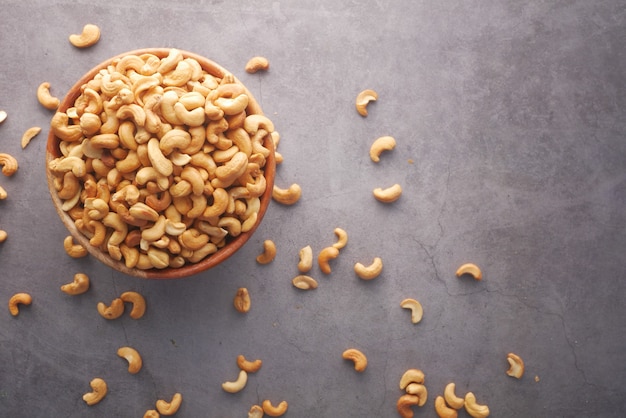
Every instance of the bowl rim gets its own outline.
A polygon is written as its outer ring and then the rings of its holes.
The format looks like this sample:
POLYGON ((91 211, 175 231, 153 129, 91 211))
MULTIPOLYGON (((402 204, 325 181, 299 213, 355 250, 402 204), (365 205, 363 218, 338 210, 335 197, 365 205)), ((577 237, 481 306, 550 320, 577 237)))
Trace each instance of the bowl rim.
MULTIPOLYGON (((260 197, 261 204, 257 216, 257 220, 251 229, 238 235, 217 251, 196 263, 186 264, 179 268, 169 268, 161 269, 153 268, 144 270, 135 268, 128 268, 123 261, 115 260, 103 251, 89 243, 89 239, 78 230, 74 222, 62 208, 63 202, 59 197, 54 186, 55 177, 49 170, 49 162, 60 155, 60 139, 50 130, 47 141, 45 160, 46 166, 45 170, 49 190, 55 210, 72 237, 99 261, 119 272, 135 277, 146 279, 174 279, 185 278, 207 270, 216 266, 229 258, 242 247, 252 236, 262 221, 271 201, 276 167, 273 141, 267 139, 263 145, 270 150, 264 169, 264 174, 266 181, 266 190, 260 197)), ((70 88, 55 112, 64 112, 73 105, 81 92, 81 87, 95 77, 97 73, 115 61, 129 55, 137 55, 152 54, 162 58, 166 57, 172 49, 180 51, 184 58, 192 58, 199 62, 203 69, 210 74, 219 78, 223 78, 225 74, 232 74, 235 81, 243 86, 245 92, 249 97, 249 103, 247 109, 250 113, 264 115, 261 107, 249 90, 234 74, 212 60, 198 54, 177 48, 144 48, 133 50, 116 55, 101 62, 87 72, 70 88)))

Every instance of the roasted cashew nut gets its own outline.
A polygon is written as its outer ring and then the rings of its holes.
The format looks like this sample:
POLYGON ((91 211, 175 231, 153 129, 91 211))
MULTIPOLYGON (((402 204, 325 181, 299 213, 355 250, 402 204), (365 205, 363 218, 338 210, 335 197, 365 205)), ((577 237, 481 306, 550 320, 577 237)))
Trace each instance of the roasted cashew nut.
POLYGON ((118 356, 125 359, 128 363, 128 372, 132 374, 138 373, 142 367, 142 359, 139 353, 134 348, 125 346, 127 347, 120 347, 117 351, 118 356))
POLYGON ((86 248, 79 244, 74 244, 72 235, 70 235, 64 239, 64 248, 66 252, 70 257, 75 258, 79 258, 87 256, 88 252, 87 252, 86 248))
POLYGON ((251 301, 249 293, 247 288, 241 287, 237 291, 233 301, 234 306, 237 311, 241 313, 247 313, 250 309, 251 305, 251 301))
POLYGON ((86 393, 83 395, 82 399, 90 406, 94 405, 98 403, 106 396, 108 388, 106 383, 103 379, 99 378, 94 378, 90 383, 90 387, 92 388, 92 392, 86 393))
POLYGON ((248 413, 248 418, 263 418, 264 412, 262 407, 258 405, 253 405, 250 409, 248 413))
POLYGON ((339 254, 339 250, 336 247, 330 246, 322 249, 318 255, 318 264, 322 272, 326 274, 331 274, 331 268, 329 262, 332 258, 333 259, 337 258, 339 254))
POLYGON ((34 127, 28 128, 23 134, 21 138, 21 146, 23 150, 30 142, 33 138, 41 132, 41 127, 35 126, 34 127))
POLYGON ((100 31, 99 27, 93 24, 86 24, 83 29, 81 34, 73 34, 69 36, 69 40, 71 44, 78 48, 83 48, 91 46, 98 42, 100 35, 100 31))
POLYGON ((381 274, 383 267, 383 263, 381 257, 375 257, 372 263, 368 266, 363 265, 362 263, 358 262, 354 265, 354 271, 361 279, 365 280, 369 280, 373 279, 377 277, 381 274))
POLYGON ((405 418, 413 418, 414 413, 411 407, 419 405, 419 397, 415 395, 407 394, 403 394, 405 395, 400 396, 397 402, 397 410, 400 417, 405 418))
POLYGON ((272 193, 272 198, 277 202, 284 205, 292 205, 298 202, 301 196, 302 190, 300 186, 295 182, 286 189, 283 189, 275 185, 274 185, 272 193))
POLYGON ((346 246, 348 241, 348 237, 347 233, 344 229, 340 228, 336 228, 335 227, 334 232, 337 237, 337 241, 332 246, 340 250, 346 246))
POLYGON ((236 393, 242 390, 245 386, 247 382, 247 372, 244 370, 240 370, 238 377, 235 381, 227 381, 221 384, 224 391, 231 393, 236 393))
POLYGON ((27 293, 17 293, 12 296, 9 300, 8 305, 9 310, 12 316, 17 316, 19 313, 19 305, 30 305, 32 302, 32 297, 27 293))
POLYGON ((0 164, 2 167, 2 172, 5 176, 9 177, 13 175, 18 169, 18 163, 16 159, 12 155, 5 153, 0 153, 0 164))
POLYGON ((85 293, 90 287, 90 282, 89 278, 86 274, 80 273, 76 273, 73 278, 73 282, 67 284, 61 285, 61 291, 69 295, 77 295, 85 293))
POLYGON ((370 157, 373 162, 380 162, 380 156, 383 151, 389 151, 394 149, 396 145, 395 137, 388 136, 383 136, 376 139, 371 145, 369 153, 370 157))
POLYGON ((238 355, 237 360, 237 365, 238 365, 240 369, 245 371, 248 373, 254 373, 258 371, 261 367, 262 365, 262 360, 258 359, 251 361, 247 360, 243 355, 238 355))
POLYGON ((355 103, 356 109, 358 113, 362 116, 366 117, 368 115, 367 106, 370 101, 376 101, 378 97, 377 93, 374 90, 368 89, 362 91, 357 95, 355 103))
POLYGON ((464 405, 467 413, 474 418, 485 418, 489 416, 490 412, 488 406, 486 405, 477 404, 475 396, 472 392, 468 392, 465 396, 465 401, 464 405))
POLYGON ((446 405, 446 402, 442 396, 437 396, 435 400, 435 410, 439 418, 457 418, 458 414, 456 410, 446 405))
POLYGON ((311 277, 306 275, 298 275, 292 279, 293 286, 299 289, 304 290, 317 289, 318 285, 317 281, 311 277))
POLYGON ((374 188, 373 193, 374 197, 379 201, 385 203, 390 203, 394 202, 400 198, 402 193, 402 187, 397 183, 385 189, 381 188, 374 188))
POLYGON ((342 354, 342 358, 347 360, 354 361, 354 369, 358 372, 362 372, 366 370, 367 364, 367 358, 360 350, 353 348, 345 350, 342 354))
POLYGON ((467 263, 462 265, 457 269, 456 274, 457 278, 467 274, 468 275, 472 276, 475 280, 482 280, 482 273, 479 267, 476 265, 472 263, 467 263))
POLYGON ((267 58, 260 56, 255 56, 248 61, 245 66, 245 72, 252 74, 262 70, 266 72, 269 68, 269 62, 267 58))
POLYGON ((182 401, 182 395, 179 393, 175 393, 171 401, 169 402, 161 399, 157 400, 156 404, 156 408, 161 415, 169 416, 173 415, 177 412, 181 405, 182 401))
POLYGON ((455 391, 455 382, 451 382, 446 385, 444 392, 444 398, 447 404, 452 408, 457 410, 463 408, 465 403, 465 399, 456 396, 455 391))
POLYGON ((273 261, 276 255, 276 246, 272 240, 266 240, 263 242, 264 252, 256 257, 256 261, 260 264, 268 264, 273 261))
POLYGON ((407 386, 411 383, 415 383, 422 384, 424 383, 425 375, 421 370, 412 368, 405 371, 400 380, 399 386, 401 390, 405 390, 407 386))
POLYGON ((147 410, 144 414, 143 418, 160 418, 160 414, 155 410, 147 410))
POLYGON ((311 270, 312 266, 312 256, 313 258, 312 247, 308 245, 299 250, 299 261, 297 266, 299 271, 302 273, 306 273, 311 270))
POLYGON ((6 119, 8 115, 6 111, 2 110, 0 110, 0 124, 3 123, 6 119))
POLYGON ((524 372, 524 363, 521 357, 513 353, 507 353, 507 360, 510 366, 506 373, 508 375, 515 378, 519 379, 523 376, 524 372))
POLYGON ((52 96, 49 90, 50 88, 50 82, 42 82, 37 89, 37 98, 40 104, 46 108, 50 110, 56 110, 60 104, 60 100, 56 97, 52 96))
POLYGON ((128 291, 120 294, 120 299, 124 302, 130 303, 133 305, 129 316, 134 319, 138 319, 142 317, 145 313, 146 309, 146 303, 145 299, 142 295, 137 292, 132 291, 128 291))
POLYGON ((281 416, 286 413, 288 408, 288 404, 286 401, 282 401, 276 406, 273 405, 270 400, 265 399, 262 403, 262 408, 264 413, 272 417, 276 417, 281 416))
POLYGON ((402 308, 411 310, 411 323, 415 324, 419 323, 422 319, 423 313, 423 309, 421 304, 415 299, 408 298, 403 300, 400 304, 402 308))
POLYGON ((419 399, 418 406, 422 406, 426 403, 427 399, 427 389, 425 385, 418 383, 412 382, 414 383, 409 383, 405 389, 407 394, 416 395, 419 399))
POLYGON ((124 312, 124 302, 119 298, 115 298, 109 306, 107 306, 102 302, 98 302, 97 307, 98 313, 103 317, 110 320, 119 318, 124 312))

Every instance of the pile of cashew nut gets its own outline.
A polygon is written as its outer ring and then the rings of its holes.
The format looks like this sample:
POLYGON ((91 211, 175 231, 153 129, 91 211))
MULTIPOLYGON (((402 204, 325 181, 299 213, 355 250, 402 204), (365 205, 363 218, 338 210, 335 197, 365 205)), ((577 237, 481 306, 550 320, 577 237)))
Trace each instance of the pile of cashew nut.
POLYGON ((89 239, 90 243, 129 268, 148 269, 178 268, 190 263, 196 263, 216 252, 232 238, 250 230, 256 224, 261 198, 266 189, 265 165, 272 151, 269 146, 278 135, 270 119, 262 115, 249 113, 247 89, 230 74, 218 78, 205 71, 197 60, 183 56, 181 51, 171 49, 168 56, 161 58, 151 54, 125 56, 114 61, 83 86, 81 94, 66 112, 57 111, 51 121, 51 130, 60 140, 61 156, 49 161, 48 168, 54 177, 54 185, 63 209, 73 219, 78 230, 89 239))

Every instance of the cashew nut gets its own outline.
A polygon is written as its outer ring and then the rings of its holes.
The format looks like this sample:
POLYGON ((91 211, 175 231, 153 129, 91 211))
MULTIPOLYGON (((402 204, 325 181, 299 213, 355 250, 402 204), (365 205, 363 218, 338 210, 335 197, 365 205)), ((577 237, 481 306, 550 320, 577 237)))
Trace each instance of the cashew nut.
POLYGON ((381 274, 383 267, 383 263, 381 257, 375 257, 373 262, 368 266, 364 266, 362 263, 358 262, 354 265, 354 271, 361 279, 365 280, 369 280, 373 279, 377 277, 381 274))
POLYGON ((276 417, 281 416, 286 413, 288 408, 288 404, 286 401, 282 401, 276 406, 273 405, 270 400, 265 399, 262 403, 262 408, 264 413, 272 417, 276 417))
POLYGON ((405 395, 400 396, 397 402, 397 410, 401 418, 413 418, 414 413, 411 407, 419 404, 419 397, 415 395, 407 394, 403 394, 405 395))
POLYGON ((414 383, 423 384, 425 378, 424 374, 421 370, 412 368, 405 371, 399 382, 400 389, 405 390, 410 383, 414 383))
POLYGON ((0 110, 0 124, 3 123, 6 119, 8 115, 6 111, 2 110, 0 110))
POLYGON ((255 73, 261 70, 265 71, 269 69, 269 62, 267 58, 260 56, 255 56, 248 61, 245 66, 245 71, 251 74, 255 73))
POLYGON ((298 270, 303 273, 307 273, 312 267, 312 246, 308 245, 299 250, 299 255, 298 270))
POLYGON ((339 249, 333 246, 329 246, 322 249, 318 256, 318 264, 322 272, 326 274, 331 274, 331 269, 329 261, 338 257, 339 253, 339 249))
POLYGON ((245 371, 248 373, 254 373, 258 371, 261 367, 262 365, 262 360, 258 359, 251 361, 247 360, 243 355, 238 355, 237 359, 237 363, 240 369, 245 371))
POLYGON ((476 280, 481 280, 482 278, 482 273, 479 267, 476 265, 472 263, 467 263, 462 265, 457 269, 456 274, 457 277, 460 277, 466 274, 467 274, 471 276, 476 280))
POLYGON ((142 317, 145 313, 146 307, 146 302, 144 297, 140 294, 136 292, 132 291, 126 291, 120 295, 120 299, 124 302, 130 303, 133 305, 129 316, 134 319, 138 319, 142 317))
POLYGON ((275 185, 273 187, 272 194, 272 198, 277 202, 284 205, 292 205, 298 202, 300 198, 302 193, 302 188, 296 183, 294 183, 286 189, 282 189, 275 185))
POLYGON ((99 378, 95 378, 90 382, 90 386, 93 392, 85 393, 82 398, 89 406, 96 404, 102 400, 106 396, 107 392, 107 384, 103 379, 99 378))
POLYGON ((475 396, 472 392, 468 392, 465 396, 465 401, 464 405, 467 413, 474 418, 484 418, 488 417, 490 412, 488 406, 486 405, 477 404, 475 396))
POLYGON ((100 35, 100 31, 99 27, 93 24, 86 24, 83 29, 81 34, 73 34, 69 36, 69 40, 71 44, 78 48, 83 48, 91 46, 98 42, 100 35))
POLYGON ((97 303, 97 309, 100 315, 106 319, 112 320, 120 317, 124 312, 124 303, 121 298, 115 298, 109 306, 107 306, 102 302, 97 303))
POLYGON ((258 405, 253 405, 250 409, 248 413, 248 418, 263 418, 264 412, 262 407, 258 405))
POLYGON ((0 153, 0 164, 2 167, 2 172, 5 176, 9 177, 13 175, 17 171, 18 167, 18 163, 16 159, 12 155, 5 153, 0 153))
POLYGON ((34 126, 26 130, 22 136, 21 141, 21 146, 23 150, 29 143, 33 138, 41 132, 41 127, 34 126))
POLYGON ((317 288, 318 284, 316 280, 309 276, 305 275, 298 275, 292 279, 292 283, 294 287, 303 290, 308 290, 317 288))
POLYGON ((414 299, 408 298, 403 300, 400 304, 402 308, 411 310, 411 323, 415 324, 419 323, 422 319, 423 314, 423 310, 422 306, 419 301, 414 299))
POLYGON ((179 393, 175 393, 171 401, 169 402, 161 399, 157 400, 156 404, 156 408, 161 415, 169 416, 175 414, 179 409, 182 402, 182 395, 179 393))
POLYGON ((135 349, 131 347, 126 346, 124 347, 120 347, 117 351, 118 356, 125 359, 128 363, 128 372, 132 374, 138 373, 142 367, 142 359, 139 353, 135 349))
POLYGON ((64 248, 66 252, 70 257, 74 258, 78 258, 85 257, 88 253, 85 247, 79 244, 74 244, 73 237, 70 235, 64 239, 64 248))
POLYGON ((370 101, 376 101, 378 97, 377 93, 374 90, 368 89, 362 91, 357 95, 355 103, 356 109, 358 113, 362 116, 366 117, 368 115, 367 106, 370 101))
POLYGON ((418 383, 413 382, 407 385, 405 389, 407 394, 415 395, 419 397, 419 401, 418 406, 422 406, 426 403, 427 399, 427 390, 425 385, 418 383))
POLYGON ((2 230, 0 230, 0 243, 5 242, 8 237, 8 233, 6 231, 2 230))
POLYGON ((260 264, 267 264, 273 261, 276 255, 276 246, 272 240, 266 240, 263 242, 264 252, 256 257, 256 261, 260 264))
POLYGON ((86 274, 80 273, 76 273, 74 276, 73 282, 66 284, 61 286, 61 291, 67 294, 72 295, 77 295, 85 293, 90 287, 90 282, 89 278, 86 274))
POLYGON ((147 410, 144 414, 143 418, 160 418, 160 414, 155 410, 147 410))
POLYGON ((402 189, 400 185, 396 183, 394 185, 384 189, 380 188, 374 188, 373 193, 374 197, 379 201, 385 203, 390 203, 395 201, 399 199, 402 193, 402 189))
POLYGON ((338 239, 333 245, 334 248, 340 249, 344 248, 347 244, 348 240, 348 236, 346 232, 346 231, 341 228, 336 228, 335 227, 334 232, 338 239))
POLYGON ((240 370, 238 377, 235 381, 227 381, 221 384, 224 391, 231 393, 236 393, 242 390, 245 386, 247 382, 247 372, 244 370, 240 370))
POLYGON ((342 359, 350 360, 354 362, 354 369, 358 372, 364 372, 367 366, 367 358, 360 350, 353 348, 344 351, 342 355, 342 359))
POLYGON ((439 418, 457 418, 458 414, 456 410, 447 406, 446 402, 442 396, 437 396, 435 400, 435 410, 439 418))
POLYGON ((372 161, 376 162, 380 162, 380 156, 383 151, 389 151, 394 149, 396 145, 396 142, 394 138, 390 136, 383 136, 376 139, 372 144, 370 148, 369 154, 372 161))
POLYGON ((17 316, 19 313, 19 305, 30 305, 32 302, 32 297, 27 293, 16 293, 9 299, 8 306, 10 312, 12 316, 17 316))
POLYGON ((234 298, 233 303, 236 310, 241 313, 247 313, 250 309, 251 305, 251 301, 249 293, 247 289, 243 287, 238 289, 234 298))
POLYGON ((456 396, 455 391, 455 382, 451 382, 446 385, 444 392, 444 398, 447 404, 451 407, 457 410, 463 408, 465 403, 465 399, 456 396))
POLYGON ((510 366, 506 373, 510 376, 519 379, 523 376, 524 372, 524 363, 521 357, 513 353, 507 353, 507 360, 510 366))
POLYGON ((37 98, 40 104, 46 108, 50 110, 56 110, 60 104, 60 100, 56 97, 52 96, 49 90, 50 88, 50 82, 42 82, 37 89, 37 98))

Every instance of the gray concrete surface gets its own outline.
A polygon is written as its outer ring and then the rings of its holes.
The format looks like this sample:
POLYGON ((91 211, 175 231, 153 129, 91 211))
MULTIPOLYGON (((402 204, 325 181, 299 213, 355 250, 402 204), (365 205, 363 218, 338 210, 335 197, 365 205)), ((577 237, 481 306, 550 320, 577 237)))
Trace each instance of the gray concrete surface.
POLYGON ((412 367, 424 370, 430 399, 415 417, 435 417, 434 399, 452 381, 460 394, 470 391, 498 417, 620 417, 626 413, 625 303, 626 189, 626 5, 620 1, 407 1, 403 2, 269 1, 1 1, 0 27, 0 105, 10 116, 0 127, 0 151, 15 154, 21 167, 15 177, 0 179, 10 197, 0 203, 0 225, 10 236, 0 247, 1 302, 16 292, 30 292, 34 301, 15 318, 6 310, 0 317, 0 415, 18 417, 139 417, 158 400, 183 393, 179 417, 244 417, 253 403, 289 401, 288 417, 395 417, 401 373, 412 367), (51 113, 38 105, 34 90, 44 80, 52 83, 52 92, 61 97, 83 72, 115 54, 151 46, 175 47, 205 55, 231 70, 250 88, 283 137, 279 149, 285 158, 275 181, 282 187, 297 181, 303 188, 302 201, 290 208, 273 203, 262 225, 245 247, 222 266, 183 280, 145 281, 119 274, 89 258, 75 260, 66 256, 61 243, 67 232, 55 213, 46 187, 44 163, 45 143, 51 113), (320 282, 316 291, 301 292, 291 286, 300 247, 311 245, 315 252, 334 241, 333 228, 344 227, 351 240, 326 276, 316 266, 310 274, 320 282), (108 302, 125 290, 139 290, 149 301, 143 319, 103 320, 96 311, 97 301, 108 302), (236 378, 236 355, 263 359, 263 367, 237 395, 224 392, 220 383, 236 378), (88 50, 76 50, 66 38, 91 22, 102 28, 101 42, 88 50), (359 280, 352 271, 355 261, 367 262, 377 255, 384 260, 384 274, 370 283, 359 280), (88 294, 70 298, 58 289, 77 272, 89 273, 93 284, 88 294), (371 141, 384 134, 395 136, 398 146, 375 165, 367 156, 371 141), (96 375, 109 382, 109 394, 100 404, 88 408, 81 399, 96 375), (115 350, 129 344, 143 353, 144 368, 131 376, 115 350), (390 206, 372 199, 372 188, 401 183, 404 196, 390 206), (380 93, 367 118, 357 115, 352 102, 364 87, 380 93), (340 355, 348 347, 360 348, 369 358, 368 370, 359 375, 340 355), (420 300, 424 308, 424 321, 414 326, 398 303, 409 296, 420 300), (526 373, 520 381, 506 376, 506 353, 515 352, 526 361, 526 373), (262 267, 254 262, 265 238, 275 240, 279 253, 272 264, 262 267), (247 315, 236 313, 231 303, 237 287, 249 288, 253 307, 247 315), (485 272, 483 282, 455 278, 456 267, 471 260, 485 272), (268 56, 272 66, 267 74, 246 75, 243 65, 254 55, 268 56), (19 148, 22 132, 37 124, 45 129, 25 150, 19 148))

